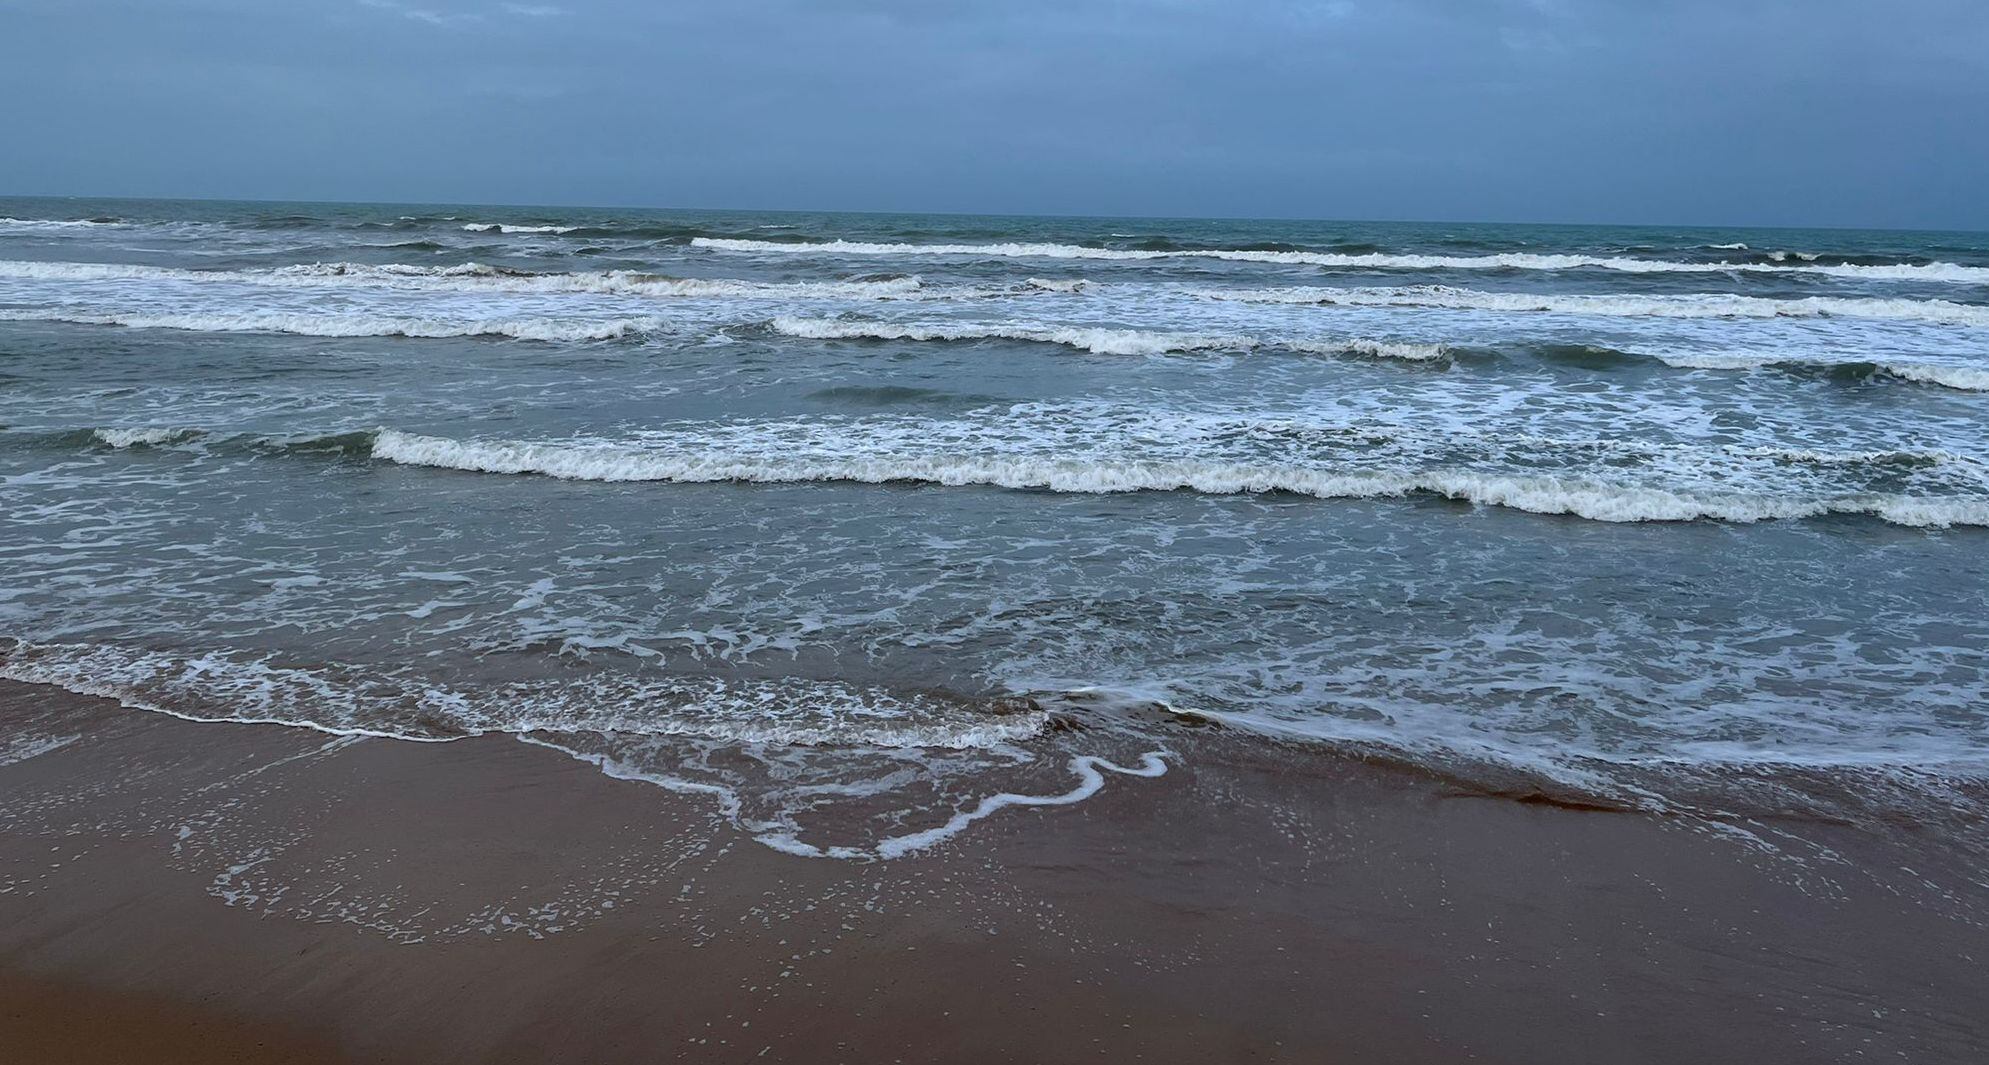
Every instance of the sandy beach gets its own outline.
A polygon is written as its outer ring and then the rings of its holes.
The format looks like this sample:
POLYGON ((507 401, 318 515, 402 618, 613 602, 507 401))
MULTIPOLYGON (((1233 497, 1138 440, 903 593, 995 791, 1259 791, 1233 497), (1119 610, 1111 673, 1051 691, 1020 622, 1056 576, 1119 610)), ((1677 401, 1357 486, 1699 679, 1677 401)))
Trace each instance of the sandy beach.
POLYGON ((7 151, 0 151, 0 1065, 1989 1065, 1989 184, 1989 3, 1180 2, 655 4, 598 0, 0 1, 7 151))
POLYGON ((1989 1049, 1982 890, 1963 871, 1897 867, 1904 848, 1854 826, 1755 822, 1744 829, 1474 795, 1417 772, 1183 729, 1183 765, 1157 780, 1117 778, 1081 806, 1006 810, 939 848, 888 862, 791 857, 737 836, 699 798, 623 780, 507 737, 436 744, 341 739, 290 727, 195 724, 24 685, 4 685, 0 724, 78 738, 0 769, 0 973, 9 1060, 56 1062, 187 1061, 1383 1062, 1974 1061, 1989 1049))

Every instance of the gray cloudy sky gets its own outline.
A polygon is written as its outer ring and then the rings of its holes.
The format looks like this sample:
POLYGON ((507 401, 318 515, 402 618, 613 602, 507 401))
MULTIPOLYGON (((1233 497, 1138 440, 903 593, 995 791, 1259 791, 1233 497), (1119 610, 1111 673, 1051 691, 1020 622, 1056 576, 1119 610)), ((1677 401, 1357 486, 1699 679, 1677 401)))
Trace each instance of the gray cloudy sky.
POLYGON ((698 3, 598 0, 0 0, 0 193, 28 193, 1073 213, 1989 227, 1989 2, 1974 0, 739 0, 698 3))

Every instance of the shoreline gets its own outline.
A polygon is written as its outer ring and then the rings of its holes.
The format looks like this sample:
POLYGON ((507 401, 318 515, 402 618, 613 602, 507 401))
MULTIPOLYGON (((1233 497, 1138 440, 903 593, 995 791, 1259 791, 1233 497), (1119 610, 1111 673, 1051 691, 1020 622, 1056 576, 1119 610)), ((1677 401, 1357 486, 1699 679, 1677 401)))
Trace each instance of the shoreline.
POLYGON ((281 726, 197 724, 44 688, 0 682, 0 732, 78 737, 0 768, 0 988, 13 1011, 0 1050, 49 1061, 116 1062, 134 1046, 161 1047, 153 1060, 439 1062, 738 1060, 808 1062, 1207 1061, 1380 1062, 1972 1061, 1989 1054, 1986 889, 1901 828, 1893 838, 1851 824, 1751 822, 1747 830, 1484 796, 1397 766, 1184 730, 1179 761, 1151 780, 1108 773, 1094 795, 1072 805, 1004 809, 929 850, 882 862, 784 855, 737 832, 701 798, 610 777, 575 759, 497 735, 438 744, 336 739, 281 726))

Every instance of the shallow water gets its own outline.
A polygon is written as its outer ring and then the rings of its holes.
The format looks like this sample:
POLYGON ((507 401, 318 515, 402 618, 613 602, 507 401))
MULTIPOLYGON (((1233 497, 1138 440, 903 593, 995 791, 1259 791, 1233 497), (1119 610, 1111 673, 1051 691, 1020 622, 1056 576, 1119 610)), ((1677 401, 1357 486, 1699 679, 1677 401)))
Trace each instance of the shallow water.
POLYGON ((1164 768, 1180 712, 1258 733, 1372 750, 1491 786, 1518 778, 1607 802, 1743 811, 1761 799, 1760 773, 1824 774, 1896 805, 1964 803, 1989 764, 1989 238, 1979 234, 735 213, 0 199, 0 634, 17 640, 0 673, 201 719, 270 720, 420 740, 509 731, 630 777, 708 791, 765 841, 792 850, 890 856, 1020 796, 1081 798, 1100 770, 1164 768))

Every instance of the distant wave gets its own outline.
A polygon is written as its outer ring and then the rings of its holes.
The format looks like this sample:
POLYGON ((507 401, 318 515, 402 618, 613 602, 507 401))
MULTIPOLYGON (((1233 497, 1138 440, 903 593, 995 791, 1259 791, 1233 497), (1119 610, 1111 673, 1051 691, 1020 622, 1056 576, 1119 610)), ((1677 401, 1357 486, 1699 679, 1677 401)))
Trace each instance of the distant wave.
POLYGON ((134 428, 104 428, 93 430, 93 435, 96 440, 113 448, 121 449, 144 446, 155 446, 188 440, 202 435, 200 430, 189 428, 155 427, 134 428))
POLYGON ((1809 272, 1870 279, 1978 284, 1989 283, 1989 268, 1948 263, 1867 265, 1806 263, 1796 266, 1757 262, 1683 262, 1614 256, 1520 253, 1467 256, 1376 253, 1354 254, 1320 252, 1240 249, 1127 249, 1051 243, 932 244, 846 241, 795 242, 699 237, 691 241, 692 246, 730 252, 902 256, 927 255, 1116 260, 1195 258, 1261 263, 1386 270, 1519 270, 1556 271, 1598 269, 1638 273, 1720 273, 1736 271, 1809 272))
POLYGON ((564 318, 526 318, 459 320, 355 314, 264 312, 242 312, 230 314, 182 314, 131 312, 97 313, 56 308, 30 311, 0 309, 0 321, 43 321, 136 328, 215 332, 260 332, 322 337, 398 336, 415 338, 496 337, 551 342, 621 339, 659 330, 666 324, 659 318, 568 319, 564 318))
MULTIPOLYGON (((613 241, 635 241, 682 245, 695 236, 741 232, 728 229, 715 230, 696 225, 626 219, 617 219, 568 224, 533 223, 468 222, 455 227, 466 232, 505 235, 573 237, 579 239, 613 241)), ((403 220, 400 225, 425 225, 425 220, 403 220)), ((779 229, 784 227, 754 226, 753 230, 779 229)))
POLYGON ((633 271, 531 272, 475 263, 447 266, 390 264, 320 263, 251 270, 198 270, 140 265, 0 260, 0 278, 60 281, 157 280, 248 284, 291 288, 345 285, 448 291, 620 295, 666 297, 813 298, 885 298, 915 294, 924 287, 919 278, 910 276, 855 281, 769 282, 726 279, 677 278, 633 271))
MULTIPOLYGON (((1082 279, 1026 279, 1018 285, 935 289, 916 276, 869 277, 845 280, 787 282, 673 277, 633 271, 530 272, 477 263, 443 266, 333 262, 248 270, 199 270, 141 265, 0 260, 0 279, 51 281, 154 280, 305 288, 348 286, 446 291, 629 296, 665 298, 819 299, 969 299, 1025 293, 1074 294, 1113 290, 1157 291, 1150 285, 1100 284, 1082 279)), ((1989 327, 1989 306, 1942 300, 1819 296, 1789 299, 1723 294, 1602 295, 1481 291, 1441 284, 1387 287, 1159 288, 1159 292, 1219 301, 1378 307, 1417 307, 1620 317, 1711 318, 1868 318, 1989 327)))
MULTIPOLYGON (((773 319, 768 326, 781 335, 811 339, 866 339, 941 342, 1007 339, 1064 346, 1093 354, 1144 356, 1202 351, 1248 351, 1272 349, 1311 354, 1354 356, 1420 362, 1448 359, 1453 349, 1445 344, 1350 338, 1346 339, 1205 334, 1023 322, 932 321, 910 322, 784 316, 773 319)), ((1925 361, 1845 361, 1736 354, 1663 352, 1650 354, 1590 348, 1588 359, 1650 358, 1680 369, 1775 369, 1794 372, 1846 373, 1861 376, 1879 375, 1962 390, 1989 390, 1989 367, 1925 361)))
POLYGON ((1719 294, 1642 295, 1592 295, 1492 292, 1438 285, 1396 287, 1300 287, 1265 289, 1193 289, 1189 294, 1208 299, 1227 301, 1374 307, 1416 307, 1609 316, 1686 318, 1802 318, 1835 316, 1922 321, 1945 324, 1989 327, 1989 306, 1933 300, 1821 297, 1785 299, 1719 294))
MULTIPOLYGON (((1667 318, 1867 318, 1989 328, 1989 307, 1936 300, 1818 297, 1779 299, 1724 294, 1594 295, 1479 291, 1451 286, 1230 288, 1134 285, 1034 278, 1002 287, 929 287, 917 276, 871 276, 845 280, 788 282, 672 277, 627 271, 529 272, 475 263, 450 266, 326 263, 248 270, 195 270, 142 265, 0 260, 0 279, 59 282, 155 281, 241 284, 303 290, 345 287, 451 293, 567 294, 666 299, 949 301, 1044 293, 1043 300, 1094 292, 1110 302, 1115 292, 1223 302, 1667 318)), ((613 340, 659 332, 665 317, 574 305, 577 313, 505 313, 511 306, 485 313, 368 313, 363 310, 235 310, 254 300, 202 301, 184 311, 136 299, 80 302, 0 309, 0 319, 219 332, 274 332, 313 336, 500 337, 551 342, 613 340)), ((826 307, 813 314, 783 314, 766 323, 774 333, 799 338, 944 342, 1001 339, 1056 344, 1099 355, 1154 355, 1173 352, 1277 350, 1430 363, 1464 351, 1452 345, 1395 339, 1169 330, 1023 319, 898 321, 823 316, 826 307)), ((1773 354, 1655 351, 1642 356, 1689 369, 1767 369, 1895 379, 1971 391, 1989 391, 1989 360, 1810 358, 1773 354)))
POLYGON ((1612 369, 1629 362, 1652 360, 1675 368, 1742 371, 1771 370, 1797 376, 1817 377, 1849 383, 1861 383, 1876 377, 1970 391, 1989 390, 1989 366, 1972 366, 1941 362, 1905 360, 1883 361, 1721 352, 1643 352, 1591 345, 1546 344, 1532 346, 1528 354, 1544 361, 1588 369, 1612 369))
POLYGON ((632 271, 526 272, 473 263, 450 267, 435 267, 333 263, 282 268, 259 276, 279 283, 341 281, 365 285, 408 285, 458 290, 558 294, 568 293, 665 297, 810 298, 886 298, 916 294, 924 287, 919 277, 909 276, 847 281, 773 282, 726 279, 682 278, 632 271))
POLYGON ((1345 354, 1419 361, 1443 359, 1446 350, 1440 345, 1367 340, 1271 339, 1245 336, 1179 333, 1132 329, 1019 323, 943 322, 914 323, 790 317, 778 317, 769 324, 777 333, 798 338, 945 341, 1008 339, 1065 346, 1100 355, 1153 355, 1210 350, 1250 350, 1267 347, 1322 354, 1345 354))
POLYGON ((51 229, 83 229, 96 227, 119 226, 127 224, 122 219, 110 218, 102 218, 67 220, 53 219, 22 219, 7 217, 0 217, 0 228, 51 229))
MULTIPOLYGON (((1749 453, 1746 449, 1672 449, 1660 458, 1671 467, 1696 464, 1701 471, 1675 483, 1634 484, 1632 472, 1613 467, 1529 471, 1439 464, 1411 469, 1392 461, 1369 468, 1337 460, 1297 461, 1273 455, 1165 455, 1144 447, 1073 452, 1059 448, 1005 447, 947 424, 899 425, 852 423, 794 436, 777 425, 759 442, 738 439, 753 427, 732 426, 716 437, 692 433, 662 443, 469 441, 382 429, 373 441, 373 457, 401 464, 486 473, 531 474, 585 481, 916 483, 1093 493, 1189 490, 1209 494, 1293 493, 1324 498, 1370 498, 1427 494, 1479 504, 1613 522, 1716 520, 1746 522, 1845 513, 1867 514, 1907 526, 1989 525, 1989 500, 1978 472, 1962 474, 1973 495, 1931 496, 1856 487, 1819 491, 1814 480, 1778 489, 1719 483, 1709 477, 1735 463, 1759 462, 1762 476, 1791 461, 1811 468, 1870 469, 1873 477, 1897 477, 1898 454, 1749 453), (907 430, 919 434, 915 446, 901 439, 907 430)), ((1613 452, 1619 448, 1593 443, 1571 445, 1613 452)))
POLYGON ((462 230, 477 232, 493 232, 507 234, 565 234, 574 232, 583 227, 573 226, 545 225, 518 225, 494 223, 472 223, 461 225, 462 230))

